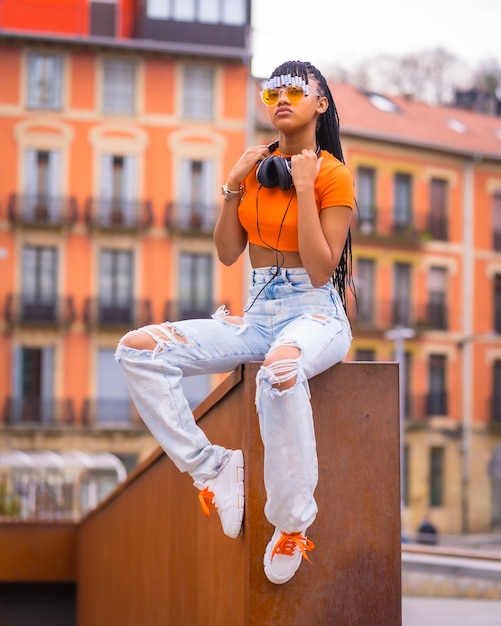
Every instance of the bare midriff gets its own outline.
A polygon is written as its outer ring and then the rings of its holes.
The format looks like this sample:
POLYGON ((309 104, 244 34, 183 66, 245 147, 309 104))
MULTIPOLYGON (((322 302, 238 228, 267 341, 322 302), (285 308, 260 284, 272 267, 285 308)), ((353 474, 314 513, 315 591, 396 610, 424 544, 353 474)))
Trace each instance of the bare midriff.
POLYGON ((255 244, 249 243, 249 254, 252 267, 256 268, 263 267, 272 267, 277 266, 289 268, 298 267, 302 267, 303 265, 301 258, 298 252, 290 251, 279 251, 262 247, 255 244))

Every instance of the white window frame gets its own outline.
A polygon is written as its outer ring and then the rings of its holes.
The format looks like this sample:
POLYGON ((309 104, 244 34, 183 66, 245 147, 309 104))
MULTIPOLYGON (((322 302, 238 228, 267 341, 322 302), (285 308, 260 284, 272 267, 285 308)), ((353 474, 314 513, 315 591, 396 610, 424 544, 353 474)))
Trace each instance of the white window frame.
POLYGON ((35 52, 29 52, 27 58, 27 105, 29 109, 44 110, 62 110, 63 62, 62 54, 51 54, 35 52))
POLYGON ((135 102, 135 94, 137 79, 137 72, 136 61, 129 59, 120 59, 107 57, 102 60, 102 109, 104 114, 127 115, 134 115, 136 107, 135 102))

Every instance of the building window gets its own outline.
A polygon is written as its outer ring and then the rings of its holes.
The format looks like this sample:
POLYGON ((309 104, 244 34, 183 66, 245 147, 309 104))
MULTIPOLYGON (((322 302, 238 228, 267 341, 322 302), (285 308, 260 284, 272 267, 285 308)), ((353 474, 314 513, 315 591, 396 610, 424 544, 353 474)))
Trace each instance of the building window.
POLYGON ((187 119, 204 120, 213 120, 214 86, 214 70, 209 67, 185 66, 183 74, 183 96, 182 105, 183 117, 187 119))
POLYGON ((24 217, 31 220, 43 220, 56 221, 60 217, 62 208, 61 187, 61 153, 57 151, 50 151, 27 149, 24 154, 24 195, 22 208, 24 217))
POLYGON ((436 507, 443 506, 444 500, 444 447, 432 447, 430 450, 430 473, 429 496, 429 503, 431 507, 436 507))
POLYGON ((107 114, 130 115, 134 114, 135 110, 135 102, 134 102, 136 83, 136 66, 133 61, 114 59, 105 59, 103 63, 103 82, 102 86, 103 96, 103 112, 107 114))
POLYGON ((396 173, 394 179, 394 230, 398 232, 408 229, 412 224, 412 207, 411 203, 412 199, 412 178, 410 174, 396 173))
POLYGON ((447 206, 448 202, 448 180, 440 179, 433 178, 430 183, 430 212, 428 222, 428 228, 431 236, 435 239, 444 241, 448 239, 447 206))
POLYGON ((501 333, 501 274, 496 274, 494 277, 494 292, 493 296, 494 308, 494 329, 497 333, 501 333))
POLYGON ((492 218, 493 240, 493 249, 498 252, 501 252, 501 191, 496 191, 492 197, 492 218))
POLYGON ((428 371, 428 385, 429 389, 428 402, 428 415, 447 415, 446 374, 446 356, 434 354, 429 356, 428 371))
POLYGON ((359 167, 357 171, 357 200, 359 212, 358 213, 358 229, 363 233, 370 233, 374 232, 376 225, 376 211, 375 188, 375 170, 367 167, 359 167))
POLYGON ((491 406, 491 421, 498 423, 501 423, 501 360, 496 360, 493 365, 492 393, 491 406))
POLYGON ((355 353, 355 360, 358 361, 375 361, 375 351, 374 349, 370 349, 358 348, 355 353))
POLYGON ((50 322, 56 320, 57 290, 57 249, 53 247, 26 245, 22 250, 22 316, 25 321, 30 321, 50 322))
POLYGON ((180 162, 180 199, 178 203, 177 222, 182 229, 200 229, 206 231, 212 230, 215 220, 215 204, 214 200, 215 178, 215 169, 214 162, 210 160, 191 160, 185 159, 180 162))
POLYGON ((409 506, 410 502, 409 496, 410 492, 409 485, 410 487, 410 462, 411 458, 410 449, 408 445, 403 446, 403 470, 402 474, 401 479, 403 483, 401 489, 402 494, 402 498, 404 506, 409 506))
POLYGON ((213 310, 213 259, 211 254, 204 254, 190 253, 182 252, 179 257, 179 271, 178 278, 179 290, 178 319, 190 319, 200 317, 209 317, 213 310))
POLYGON ((427 318, 428 326, 433 329, 442 330, 446 330, 448 326, 447 303, 447 287, 448 277, 446 268, 436 267, 431 267, 428 276, 428 295, 427 318))
POLYGON ((394 266, 394 292, 392 312, 392 325, 409 326, 411 322, 411 317, 410 313, 411 309, 411 266, 406 263, 396 263, 394 266))
POLYGON ((54 349, 50 347, 26 347, 15 347, 13 355, 13 391, 12 395, 14 400, 10 417, 11 421, 44 422, 49 423, 55 421, 55 412, 53 392, 54 378, 54 349))
POLYGON ((104 225, 120 224, 127 225, 133 225, 136 219, 137 197, 137 158, 133 155, 120 155, 104 153, 100 157, 100 187, 99 210, 99 224, 104 225))
POLYGON ((99 291, 99 321, 104 324, 111 323, 131 323, 134 316, 133 294, 134 255, 132 251, 104 249, 100 254, 99 291))
POLYGON ((375 271, 375 262, 370 259, 357 259, 356 283, 357 295, 357 309, 356 318, 358 323, 365 324, 374 324, 374 293, 375 271))
POLYGON ((214 24, 219 23, 229 25, 240 26, 246 24, 246 18, 247 0, 147 0, 146 7, 147 17, 151 19, 169 19, 177 21, 197 22, 214 24))
POLYGON ((28 55, 27 88, 27 106, 32 109, 45 110, 60 110, 62 107, 62 74, 63 64, 62 57, 58 55, 31 53, 28 55))
POLYGON ((119 423, 130 423, 132 415, 130 406, 130 398, 124 376, 119 368, 115 366, 113 349, 99 348, 96 357, 96 382, 97 396, 95 402, 95 412, 93 418, 95 423, 112 425, 119 423))

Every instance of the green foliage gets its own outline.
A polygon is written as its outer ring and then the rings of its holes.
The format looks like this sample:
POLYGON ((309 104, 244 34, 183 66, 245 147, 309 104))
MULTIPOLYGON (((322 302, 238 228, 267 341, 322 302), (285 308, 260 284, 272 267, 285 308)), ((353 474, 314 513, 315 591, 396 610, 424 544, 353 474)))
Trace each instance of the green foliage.
POLYGON ((0 483, 0 516, 13 517, 19 517, 21 512, 21 502, 19 497, 15 495, 8 493, 6 485, 4 483, 0 483))

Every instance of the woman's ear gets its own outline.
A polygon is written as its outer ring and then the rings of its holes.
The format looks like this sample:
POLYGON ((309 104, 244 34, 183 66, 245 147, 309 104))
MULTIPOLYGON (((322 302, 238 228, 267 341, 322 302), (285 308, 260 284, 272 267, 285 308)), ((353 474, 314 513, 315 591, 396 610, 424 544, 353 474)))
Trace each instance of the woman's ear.
POLYGON ((318 104, 317 109, 320 114, 324 113, 328 108, 329 105, 327 97, 323 96, 321 96, 318 100, 318 104))

